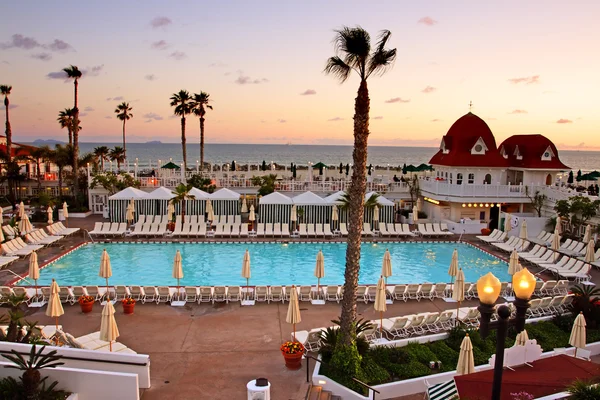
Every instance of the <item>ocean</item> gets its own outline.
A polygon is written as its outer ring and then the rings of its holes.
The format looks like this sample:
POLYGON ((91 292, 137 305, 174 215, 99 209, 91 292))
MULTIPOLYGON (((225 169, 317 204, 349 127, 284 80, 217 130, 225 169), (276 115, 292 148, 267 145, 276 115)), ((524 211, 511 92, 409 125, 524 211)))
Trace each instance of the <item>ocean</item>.
MULTIPOLYGON (((315 163, 321 162, 331 165, 352 163, 352 146, 328 145, 293 145, 271 144, 205 144, 205 161, 215 163, 230 163, 234 160, 239 164, 253 163, 258 164, 263 161, 288 165, 293 162, 300 165, 310 162, 315 163)), ((368 164, 386 167, 401 166, 406 163, 416 165, 428 162, 438 148, 426 147, 369 146, 368 153, 368 164)), ((138 157, 140 164, 147 164, 151 159, 155 165, 157 160, 166 161, 172 159, 176 162, 180 161, 182 157, 181 145, 176 143, 127 143, 128 159, 132 162, 138 157)), ((558 152, 562 161, 573 169, 586 171, 600 170, 600 152, 592 151, 570 151, 564 150, 558 152)), ((188 163, 190 167, 194 166, 199 157, 200 152, 198 143, 187 144, 188 163)), ((80 143, 80 152, 92 152, 95 147, 103 145, 113 147, 121 143, 80 143)))

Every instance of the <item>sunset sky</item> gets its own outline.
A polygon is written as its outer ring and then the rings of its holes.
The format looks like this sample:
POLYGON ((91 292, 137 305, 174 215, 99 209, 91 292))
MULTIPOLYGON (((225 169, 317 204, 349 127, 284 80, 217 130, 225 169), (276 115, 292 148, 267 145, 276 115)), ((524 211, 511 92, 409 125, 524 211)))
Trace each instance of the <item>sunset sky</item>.
MULTIPOLYGON (((131 142, 154 140, 180 142, 180 121, 173 117, 168 97, 182 88, 193 92, 208 91, 215 107, 206 116, 207 143, 351 144, 353 104, 359 80, 354 76, 342 85, 322 72, 327 58, 334 54, 332 41, 336 27, 361 25, 375 38, 381 28, 392 31, 390 46, 398 49, 397 63, 384 77, 370 77, 371 117, 370 145, 435 146, 457 118, 469 111, 468 102, 473 101, 473 112, 487 121, 499 142, 511 134, 542 133, 562 148, 600 149, 598 94, 600 87, 600 54, 598 50, 600 3, 591 1, 499 2, 493 5, 479 1, 304 1, 300 2, 234 1, 209 2, 205 1, 83 2, 15 2, 4 8, 0 34, 0 83, 13 85, 10 114, 15 141, 28 141, 38 138, 67 139, 56 122, 57 111, 72 106, 73 85, 56 73, 71 63, 86 71, 80 83, 81 142, 120 141, 122 127, 112 111, 121 100, 130 101, 135 118, 128 123, 128 137, 131 142)), ((198 118, 188 118, 188 142, 198 142, 198 118)))

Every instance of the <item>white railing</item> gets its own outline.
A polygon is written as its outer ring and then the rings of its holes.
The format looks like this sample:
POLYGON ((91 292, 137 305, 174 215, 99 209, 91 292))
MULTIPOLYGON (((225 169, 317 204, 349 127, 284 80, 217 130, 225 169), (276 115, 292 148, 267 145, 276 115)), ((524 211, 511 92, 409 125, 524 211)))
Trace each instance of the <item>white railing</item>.
MULTIPOLYGON (((526 186, 519 185, 465 184, 452 184, 440 181, 420 179, 420 188, 422 191, 441 196, 470 197, 486 197, 495 198, 502 197, 521 198, 526 197, 526 186)), ((536 190, 540 190, 540 186, 532 186, 529 193, 535 193, 536 190)))

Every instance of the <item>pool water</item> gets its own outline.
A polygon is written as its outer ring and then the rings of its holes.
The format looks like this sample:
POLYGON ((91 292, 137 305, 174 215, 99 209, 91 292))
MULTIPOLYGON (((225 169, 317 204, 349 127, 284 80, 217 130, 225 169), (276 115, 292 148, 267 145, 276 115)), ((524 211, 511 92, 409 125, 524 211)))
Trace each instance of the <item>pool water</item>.
MULTIPOLYGON (((200 286, 229 285, 244 285, 246 280, 240 276, 244 252, 248 248, 251 258, 251 285, 305 285, 316 284, 314 270, 317 252, 322 249, 325 261, 325 277, 320 280, 323 285, 343 284, 344 276, 346 243, 190 243, 113 243, 108 244, 90 244, 83 246, 41 270, 38 285, 49 285, 53 277, 61 285, 103 285, 106 281, 98 276, 101 253, 105 248, 110 256, 113 275, 108 282, 112 285, 176 285, 176 280, 172 278, 172 268, 175 252, 179 249, 182 255, 184 276, 180 285, 200 286)), ((452 243, 420 243, 364 243, 362 247, 361 266, 359 280, 360 284, 376 284, 381 272, 382 258, 387 247, 391 254, 393 276, 388 278, 388 283, 449 282, 448 270, 453 250, 457 247, 459 254, 459 266, 463 268, 466 281, 473 282, 490 270, 502 281, 509 281, 508 268, 505 262, 469 245, 452 243)), ((32 285, 31 281, 21 281, 20 285, 32 285)))

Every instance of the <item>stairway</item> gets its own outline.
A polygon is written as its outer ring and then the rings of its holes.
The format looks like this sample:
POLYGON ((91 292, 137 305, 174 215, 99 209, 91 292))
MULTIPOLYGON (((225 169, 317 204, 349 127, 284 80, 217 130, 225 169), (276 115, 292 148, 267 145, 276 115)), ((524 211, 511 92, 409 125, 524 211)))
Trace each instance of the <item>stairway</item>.
POLYGON ((308 389, 305 400, 342 400, 342 398, 338 396, 334 395, 329 391, 323 390, 321 386, 316 386, 311 384, 308 389))

